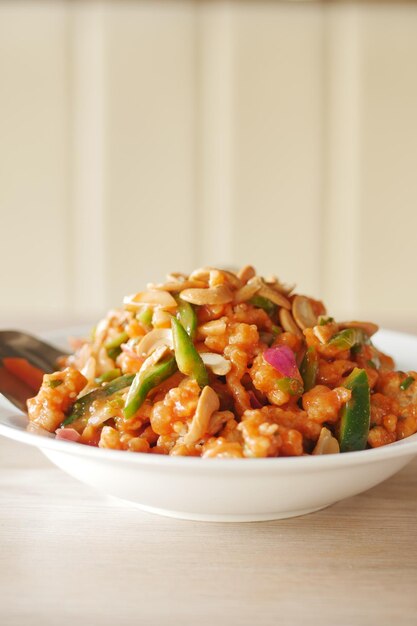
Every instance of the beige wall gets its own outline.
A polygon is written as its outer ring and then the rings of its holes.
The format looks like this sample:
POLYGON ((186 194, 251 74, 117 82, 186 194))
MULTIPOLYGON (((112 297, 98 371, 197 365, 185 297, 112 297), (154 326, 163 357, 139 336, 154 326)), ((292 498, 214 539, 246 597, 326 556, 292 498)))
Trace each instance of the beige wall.
POLYGON ((159 279, 168 269, 187 270, 202 264, 238 265, 250 261, 267 274, 273 272, 311 294, 322 296, 336 315, 371 318, 390 325, 417 327, 416 233, 417 229, 417 4, 260 2, 16 2, 0 0, 0 142, 1 294, 0 325, 29 320, 69 320, 90 317, 119 302, 123 294, 140 288, 149 279, 159 279))

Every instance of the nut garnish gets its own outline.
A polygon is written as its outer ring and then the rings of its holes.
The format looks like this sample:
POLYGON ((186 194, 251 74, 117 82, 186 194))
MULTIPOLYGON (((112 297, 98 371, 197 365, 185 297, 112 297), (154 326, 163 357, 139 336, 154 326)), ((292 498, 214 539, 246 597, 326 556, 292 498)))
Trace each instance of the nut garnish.
POLYGON ((284 330, 293 334, 300 338, 303 336, 301 331, 295 322, 291 314, 288 310, 281 308, 279 312, 279 317, 280 323, 284 330))
POLYGON ((337 440, 332 434, 330 430, 325 427, 324 426, 321 430, 319 438, 314 449, 312 453, 314 455, 319 455, 336 453, 340 453, 340 448, 339 444, 337 440))
POLYGON ((299 295, 295 295, 292 305, 292 313, 295 321, 301 330, 314 327, 317 323, 317 316, 313 308, 311 301, 307 297, 299 295))
POLYGON ((221 285, 204 289, 194 288, 186 289, 180 293, 180 298, 190 303, 198 305, 208 305, 225 304, 231 302, 233 299, 233 292, 225 285, 221 285))
POLYGON ((174 298, 169 292, 160 290, 146 290, 148 291, 140 292, 127 296, 123 300, 124 307, 130 310, 136 310, 145 305, 156 306, 162 308, 176 308, 177 304, 174 298))

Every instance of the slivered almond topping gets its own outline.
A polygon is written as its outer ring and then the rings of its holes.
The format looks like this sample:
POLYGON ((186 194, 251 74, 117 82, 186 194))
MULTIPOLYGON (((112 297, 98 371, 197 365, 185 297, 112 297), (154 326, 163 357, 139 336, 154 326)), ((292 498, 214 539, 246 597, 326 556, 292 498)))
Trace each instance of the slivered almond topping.
POLYGON ((314 327, 317 323, 317 316, 313 308, 311 301, 307 297, 299 295, 295 295, 292 305, 292 313, 295 321, 301 330, 314 327))
POLYGON ((262 288, 263 284, 261 277, 254 277, 249 279, 247 283, 242 287, 235 292, 233 301, 235 305, 236 304, 249 300, 251 298, 262 288))
POLYGON ((124 306, 129 310, 135 310, 144 305, 159 307, 164 309, 169 308, 167 309, 175 308, 177 304, 174 298, 169 292, 161 290, 148 290, 143 292, 139 292, 125 297, 123 301, 124 306))
POLYGON ((160 345, 148 356, 142 364, 139 370, 139 373, 142 373, 157 363, 170 349, 165 345, 160 345))
POLYGON ((326 454, 339 453, 340 449, 339 444, 337 440, 332 434, 330 430, 325 427, 324 426, 321 430, 319 438, 314 449, 312 453, 314 455, 321 455, 326 454))
POLYGON ((374 334, 379 330, 379 326, 373 322, 359 321, 351 321, 349 322, 339 322, 338 325, 340 329, 355 328, 362 329, 368 336, 372 336, 374 334))
POLYGON ((248 281, 256 276, 256 272, 253 266, 249 265, 247 265, 242 268, 241 269, 237 274, 238 277, 243 284, 246 284, 248 281))
POLYGON ((220 286, 203 289, 186 289, 180 293, 181 299, 190 303, 198 305, 208 305, 225 304, 231 302, 233 299, 233 292, 225 285, 218 285, 220 286))
POLYGON ((301 331, 295 322, 291 314, 288 310, 282 308, 279 312, 279 316, 280 324, 285 331, 290 332, 297 336, 301 338, 303 336, 301 331))
POLYGON ((205 386, 200 395, 195 413, 188 432, 184 438, 184 444, 191 445, 197 442, 206 434, 212 414, 219 409, 220 405, 219 399, 215 391, 209 386, 205 386))
POLYGON ((159 308, 155 308, 153 312, 152 319, 152 324, 155 328, 162 329, 166 329, 171 327, 171 314, 164 310, 159 308))
POLYGON ((214 374, 222 376, 228 374, 231 369, 231 362, 219 354, 215 353, 199 353, 202 359, 204 364, 211 369, 214 374))
POLYGON ((173 338, 171 329, 165 328, 157 328, 159 329, 154 329, 144 336, 136 346, 135 350, 139 356, 146 357, 159 347, 163 346, 173 350, 173 338))
POLYGON ((147 284, 147 289, 154 290, 160 290, 170 292, 178 292, 184 289, 191 288, 202 288, 206 287, 206 283, 202 281, 192 280, 172 280, 164 283, 156 283, 158 284, 150 283, 147 284))
POLYGON ((208 336, 221 335, 226 332, 227 324, 227 318, 223 317, 222 318, 216 319, 201 325, 197 329, 199 334, 204 337, 208 336))
POLYGON ((279 306, 285 309, 290 310, 291 308, 291 304, 289 300, 282 294, 277 291, 271 287, 263 283, 261 287, 258 292, 259 295, 267 298, 279 306))

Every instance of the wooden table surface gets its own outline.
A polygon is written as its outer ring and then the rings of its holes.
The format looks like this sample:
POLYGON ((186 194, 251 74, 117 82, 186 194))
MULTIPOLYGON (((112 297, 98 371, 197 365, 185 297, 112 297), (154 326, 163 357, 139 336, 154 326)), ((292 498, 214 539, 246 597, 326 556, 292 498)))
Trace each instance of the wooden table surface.
POLYGON ((198 523, 153 516, 99 495, 92 489, 72 479, 56 468, 36 449, 0 438, 0 622, 3 626, 96 624, 102 626, 132 624, 151 626, 170 624, 201 626, 311 625, 417 625, 417 459, 387 482, 365 493, 308 516, 273 522, 241 524, 198 523))

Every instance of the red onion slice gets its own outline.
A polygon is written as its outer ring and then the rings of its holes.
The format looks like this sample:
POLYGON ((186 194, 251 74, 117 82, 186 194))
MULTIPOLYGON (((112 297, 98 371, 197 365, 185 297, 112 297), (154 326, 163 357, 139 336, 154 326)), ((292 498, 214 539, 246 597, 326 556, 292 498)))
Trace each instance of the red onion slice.
POLYGON ((291 378, 301 378, 297 365, 294 352, 287 346, 283 345, 269 348, 263 352, 263 356, 266 362, 270 364, 275 369, 283 376, 291 378))

